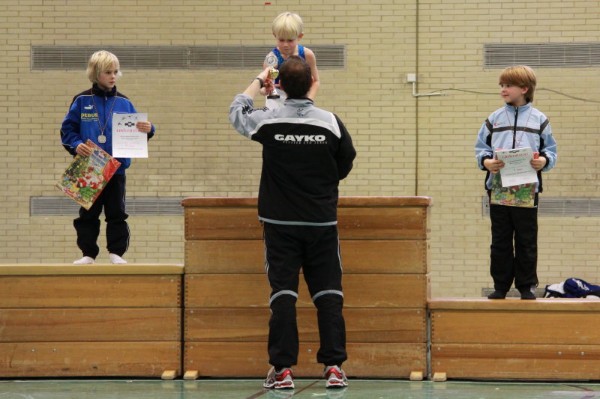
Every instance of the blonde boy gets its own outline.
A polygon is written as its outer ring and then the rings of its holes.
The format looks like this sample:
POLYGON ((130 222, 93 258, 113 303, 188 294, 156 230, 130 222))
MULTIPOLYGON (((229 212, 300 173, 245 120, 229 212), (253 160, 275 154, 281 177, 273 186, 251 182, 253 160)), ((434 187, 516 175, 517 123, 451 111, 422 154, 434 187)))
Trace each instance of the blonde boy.
MULTIPOLYGON (((64 148, 72 155, 90 156, 93 149, 84 143, 90 140, 107 152, 112 155, 112 118, 114 113, 136 113, 136 109, 128 98, 116 89, 116 81, 121 75, 119 59, 113 54, 101 49, 90 56, 86 72, 92 86, 74 97, 61 126, 61 141, 64 148)), ((125 209, 125 196, 126 188, 125 171, 131 164, 131 158, 118 158, 121 165, 89 210, 81 207, 79 211, 79 217, 74 220, 74 225, 77 235, 77 244, 83 256, 73 263, 78 264, 93 264, 99 252, 97 241, 100 230, 100 215, 103 210, 106 218, 106 233, 107 247, 110 261, 115 264, 127 263, 122 257, 128 248, 130 236, 125 209)), ((155 128, 150 121, 139 121, 135 124, 139 131, 148 134, 148 139, 154 135, 155 128)))
MULTIPOLYGON (((278 15, 272 22, 272 33, 276 40, 276 46, 265 58, 263 68, 273 67, 278 70, 291 55, 297 55, 306 60, 311 69, 313 83, 306 97, 314 100, 316 96, 319 86, 319 76, 314 52, 308 48, 298 44, 304 35, 304 27, 302 19, 297 13, 285 12, 278 15)), ((278 79, 275 79, 275 87, 280 99, 268 99, 266 105, 270 108, 281 106, 286 97, 286 93, 280 88, 278 79)), ((264 89, 260 90, 263 95, 268 95, 264 89)))

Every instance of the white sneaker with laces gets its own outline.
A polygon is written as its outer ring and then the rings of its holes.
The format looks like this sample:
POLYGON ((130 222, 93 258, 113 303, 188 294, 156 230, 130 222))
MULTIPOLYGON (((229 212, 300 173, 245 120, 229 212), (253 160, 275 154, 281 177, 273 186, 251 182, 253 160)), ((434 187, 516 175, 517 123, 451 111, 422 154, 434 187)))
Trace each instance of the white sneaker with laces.
POLYGON ((120 256, 119 255, 110 253, 109 256, 110 259, 112 264, 125 264, 128 262, 125 260, 120 256))
POLYGON ((326 388, 344 388, 348 386, 348 381, 344 371, 340 367, 336 366, 327 366, 324 372, 324 376, 326 380, 326 388))
POLYGON ((283 368, 277 373, 274 366, 269 371, 266 379, 263 384, 263 387, 269 389, 281 390, 282 389, 294 389, 293 373, 291 368, 283 368))
POLYGON ((94 258, 92 258, 88 256, 83 256, 82 258, 77 260, 72 263, 78 265, 90 264, 94 264, 95 262, 94 258))

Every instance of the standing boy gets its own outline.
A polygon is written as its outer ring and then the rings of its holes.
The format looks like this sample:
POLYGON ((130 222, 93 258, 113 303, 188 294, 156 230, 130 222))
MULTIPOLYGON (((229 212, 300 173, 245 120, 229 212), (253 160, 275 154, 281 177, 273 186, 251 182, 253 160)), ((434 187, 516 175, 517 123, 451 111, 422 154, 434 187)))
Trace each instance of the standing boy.
MULTIPOLYGON (((306 60, 311 69, 314 82, 309 91, 308 98, 313 100, 316 96, 319 86, 319 76, 314 52, 308 48, 298 44, 299 40, 304 36, 303 29, 303 22, 301 18, 297 13, 285 12, 278 15, 272 22, 272 33, 276 40, 276 46, 265 58, 263 68, 271 67, 275 69, 280 69, 284 62, 292 55, 297 55, 306 60)), ((279 98, 267 98, 266 105, 269 109, 282 106, 287 94, 281 88, 277 77, 274 82, 276 92, 279 98)), ((263 89, 261 92, 268 95, 263 89)))
MULTIPOLYGON (((129 98, 117 91, 116 80, 121 74, 119 61, 115 54, 102 50, 94 53, 89 59, 86 73, 93 87, 75 96, 61 126, 61 138, 64 148, 72 155, 90 156, 92 149, 84 143, 89 139, 108 153, 112 155, 112 118, 114 113, 137 113, 129 98)), ((131 158, 117 158, 121 163, 120 167, 105 187, 90 209, 80 208, 78 218, 74 220, 74 226, 77 233, 77 244, 83 255, 75 264, 93 264, 99 252, 97 241, 100 230, 100 214, 104 208, 107 225, 106 229, 107 245, 110 261, 115 264, 127 263, 122 257, 128 248, 130 235, 126 220, 128 216, 125 211, 125 197, 126 187, 125 170, 131 165, 131 158)), ((154 134, 155 128, 149 121, 137 121, 136 126, 140 132, 147 133, 150 139, 154 134)))
POLYGON ((229 118, 236 130, 244 136, 262 144, 263 162, 258 201, 259 219, 263 225, 266 253, 265 266, 271 289, 269 305, 272 313, 269 325, 268 352, 271 366, 264 387, 271 389, 294 388, 292 368, 297 362, 299 344, 295 305, 298 295, 299 274, 301 267, 313 302, 317 309, 320 343, 316 361, 325 365, 324 374, 327 388, 347 387, 347 379, 340 366, 347 358, 346 348, 345 323, 343 316, 342 270, 337 227, 338 182, 349 174, 356 154, 351 138, 340 119, 332 113, 315 107, 308 94, 314 79, 308 62, 297 56, 290 56, 280 70, 280 84, 288 95, 283 107, 272 109, 254 109, 253 99, 264 85, 268 90, 272 85, 268 78, 269 68, 263 70, 244 92, 235 97, 230 107, 229 118))
POLYGON ((534 207, 519 207, 490 204, 491 233, 492 233, 490 270, 494 283, 495 291, 488 296, 489 299, 504 299, 513 282, 520 293, 521 299, 532 300, 536 298, 534 293, 538 283, 537 270, 538 196, 542 191, 542 172, 548 171, 554 167, 557 159, 557 146, 547 117, 532 105, 536 84, 536 77, 533 70, 526 66, 513 66, 503 70, 499 78, 500 94, 506 104, 489 116, 480 129, 475 147, 476 158, 479 168, 486 171, 485 187, 490 196, 493 178, 504 166, 503 162, 495 158, 494 151, 501 149, 531 148, 539 157, 534 156, 530 163, 533 169, 537 171, 538 181, 535 187, 534 207))

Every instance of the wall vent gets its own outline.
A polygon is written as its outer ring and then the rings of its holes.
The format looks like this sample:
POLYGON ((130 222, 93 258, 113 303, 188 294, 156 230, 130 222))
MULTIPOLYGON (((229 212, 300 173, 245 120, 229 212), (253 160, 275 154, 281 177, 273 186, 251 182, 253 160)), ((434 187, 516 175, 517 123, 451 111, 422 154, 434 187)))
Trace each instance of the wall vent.
POLYGON ((488 68, 503 68, 515 65, 527 65, 534 68, 539 67, 562 68, 587 67, 591 67, 600 65, 600 43, 545 43, 541 44, 484 44, 484 66, 488 68))
MULTIPOLYGON (((131 70, 142 69, 175 69, 179 70, 200 69, 252 69, 261 68, 266 54, 271 50, 273 46, 31 46, 31 70, 85 70, 87 66, 87 60, 92 53, 100 49, 104 49, 114 53, 119 59, 122 68, 131 70)), ((311 45, 310 48, 314 51, 318 61, 318 69, 344 69, 346 64, 346 50, 344 45, 311 45)))
MULTIPOLYGON (((158 216, 183 215, 183 208, 181 204, 183 198, 179 197, 128 197, 126 203, 126 210, 129 215, 144 216, 158 216)), ((68 197, 62 196, 55 197, 53 196, 43 197, 30 197, 30 216, 77 216, 80 206, 68 197)))

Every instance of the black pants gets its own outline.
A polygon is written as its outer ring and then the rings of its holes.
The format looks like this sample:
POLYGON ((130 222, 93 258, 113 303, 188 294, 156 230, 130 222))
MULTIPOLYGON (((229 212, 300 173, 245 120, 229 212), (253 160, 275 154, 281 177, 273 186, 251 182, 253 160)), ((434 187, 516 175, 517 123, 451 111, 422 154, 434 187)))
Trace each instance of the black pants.
POLYGON ((316 307, 320 340, 320 347, 317 353, 317 361, 326 365, 340 365, 347 359, 345 323, 342 312, 343 304, 342 273, 337 226, 314 227, 310 226, 286 226, 264 223, 264 234, 266 253, 266 270, 271 288, 270 305, 272 314, 270 319, 268 344, 269 362, 277 368, 288 367, 297 364, 299 343, 295 304, 298 296, 299 275, 301 267, 313 302, 316 307))
POLYGON ((526 208, 496 205, 490 205, 491 230, 492 234, 491 253, 491 275, 494 281, 494 289, 507 292, 514 281, 516 289, 527 289, 538 284, 537 269, 537 247, 538 225, 537 220, 538 208, 526 208))
POLYGON ((74 220, 74 226, 77 233, 77 244, 84 256, 88 256, 95 259, 99 252, 97 241, 100 231, 100 213, 104 210, 106 224, 107 250, 112 253, 122 256, 127 250, 129 243, 130 234, 128 225, 126 221, 128 217, 125 211, 125 186, 126 180, 124 175, 114 175, 90 209, 80 208, 79 213, 79 218, 74 220))

